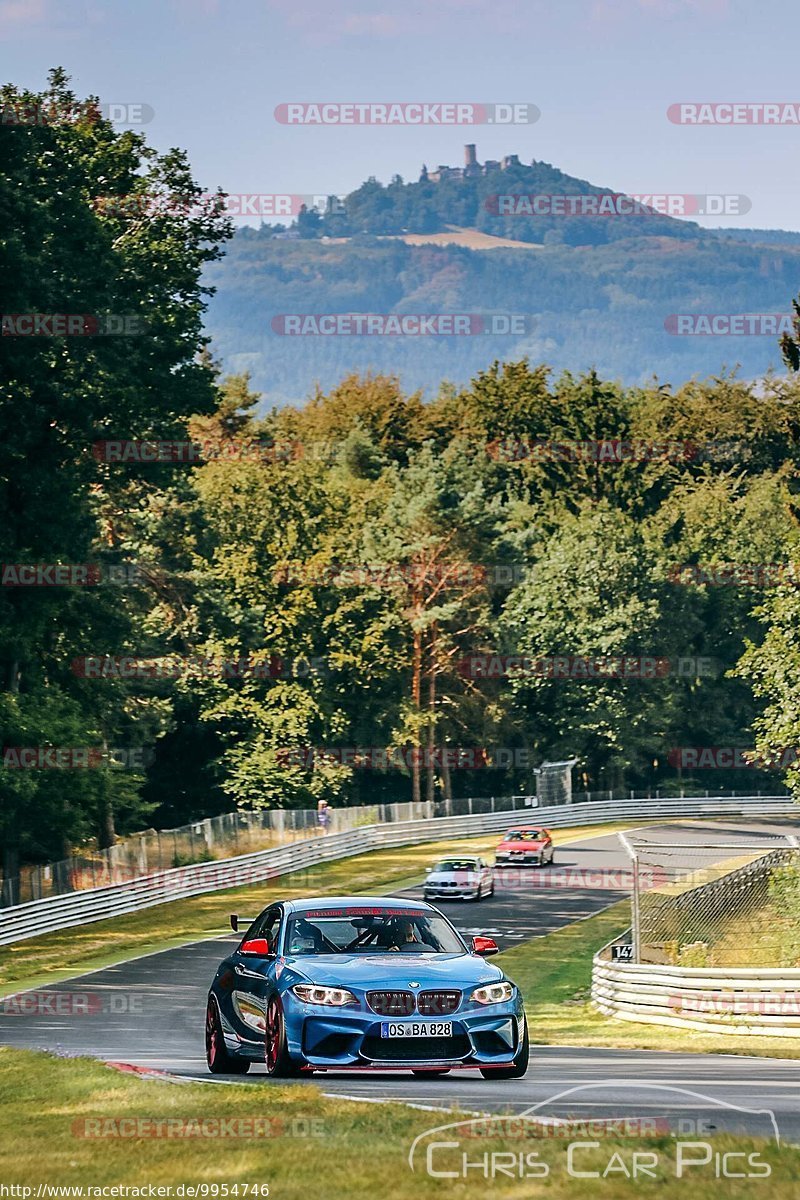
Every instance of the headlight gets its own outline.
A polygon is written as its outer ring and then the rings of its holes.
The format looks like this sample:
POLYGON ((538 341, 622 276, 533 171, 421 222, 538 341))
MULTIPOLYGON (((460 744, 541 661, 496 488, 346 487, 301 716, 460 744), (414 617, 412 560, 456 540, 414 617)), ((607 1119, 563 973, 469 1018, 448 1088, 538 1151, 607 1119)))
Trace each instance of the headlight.
POLYGON ((356 997, 349 991, 344 989, 315 985, 298 984, 291 989, 294 995, 302 1001, 313 1004, 339 1006, 357 1003, 356 997))
POLYGON ((474 990, 470 998, 471 1000, 481 1004, 491 1004, 503 1002, 510 1000, 514 993, 514 985, 509 982, 505 981, 499 983, 487 985, 474 990))

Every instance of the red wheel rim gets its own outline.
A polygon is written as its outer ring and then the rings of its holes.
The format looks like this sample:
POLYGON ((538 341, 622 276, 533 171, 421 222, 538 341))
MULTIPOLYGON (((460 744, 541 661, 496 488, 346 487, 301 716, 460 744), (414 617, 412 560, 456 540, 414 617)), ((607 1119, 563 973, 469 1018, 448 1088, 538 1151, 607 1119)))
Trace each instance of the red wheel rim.
POLYGON ((219 1053, 219 1035, 213 1007, 210 1003, 207 1010, 206 1033, 206 1039, 209 1062, 212 1064, 216 1063, 219 1053))
POLYGON ((278 1060, 282 1028, 281 1023, 282 1019, 277 999, 273 996, 269 1002, 266 1019, 266 1061, 269 1072, 274 1070, 278 1060))

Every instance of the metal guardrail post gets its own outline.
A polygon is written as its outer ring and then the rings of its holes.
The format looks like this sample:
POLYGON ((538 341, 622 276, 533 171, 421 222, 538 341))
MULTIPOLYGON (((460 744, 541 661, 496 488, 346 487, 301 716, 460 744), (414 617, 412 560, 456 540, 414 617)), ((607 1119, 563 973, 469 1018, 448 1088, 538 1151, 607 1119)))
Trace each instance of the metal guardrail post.
POLYGON ((639 864, 638 857, 634 857, 633 862, 632 897, 632 929, 633 961, 638 964, 641 960, 641 933, 639 864))
POLYGON ((631 860, 632 868, 632 883, 631 906, 633 961, 638 964, 641 959, 641 940, 640 917, 639 890, 640 885, 638 856, 630 842, 624 833, 619 833, 618 837, 626 852, 631 860))

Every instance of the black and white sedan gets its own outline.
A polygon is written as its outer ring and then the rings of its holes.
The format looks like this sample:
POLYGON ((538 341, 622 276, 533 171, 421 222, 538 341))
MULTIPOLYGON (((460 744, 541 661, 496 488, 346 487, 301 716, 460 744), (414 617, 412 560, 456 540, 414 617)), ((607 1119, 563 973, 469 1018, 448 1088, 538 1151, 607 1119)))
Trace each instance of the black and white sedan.
POLYGON ((426 901, 450 899, 468 899, 479 900, 494 894, 494 870, 483 858, 470 856, 456 856, 441 860, 427 872, 424 884, 424 897, 426 901))

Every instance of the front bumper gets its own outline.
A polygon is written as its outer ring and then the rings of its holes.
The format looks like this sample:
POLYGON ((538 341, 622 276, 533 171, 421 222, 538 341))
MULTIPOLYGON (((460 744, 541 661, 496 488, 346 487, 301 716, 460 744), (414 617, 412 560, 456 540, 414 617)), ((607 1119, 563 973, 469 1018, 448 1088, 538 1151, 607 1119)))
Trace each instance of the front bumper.
MULTIPOLYGON (((309 1066, 334 1070, 338 1068, 406 1069, 445 1066, 500 1066, 509 1064, 517 1053, 523 1026, 522 1002, 518 992, 509 1002, 486 1006, 470 1005, 437 1020, 452 1022, 452 1037, 381 1038, 381 1026, 387 1020, 362 1006, 349 1012, 306 1004, 284 994, 283 998, 289 1051, 293 1058, 305 1061, 309 1066)), ((417 1018, 392 1018, 393 1025, 422 1019, 417 1018)))
POLYGON ((424 888, 423 894, 425 901, 455 899, 476 899, 479 893, 480 888, 476 885, 471 885, 467 887, 438 887, 434 886, 424 888))
POLYGON ((543 864, 545 857, 545 850, 537 850, 522 853, 512 852, 498 852, 495 856, 495 866, 538 866, 543 864))

